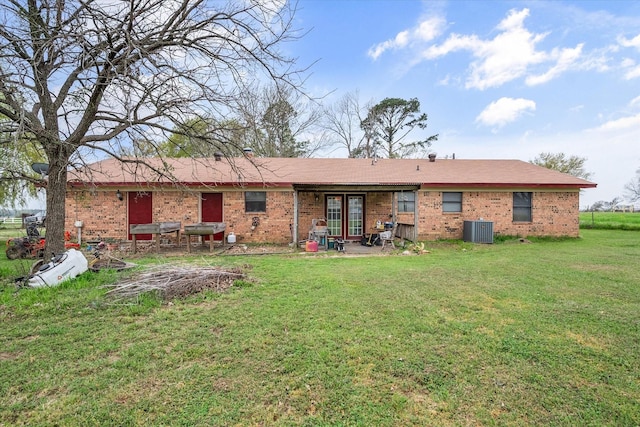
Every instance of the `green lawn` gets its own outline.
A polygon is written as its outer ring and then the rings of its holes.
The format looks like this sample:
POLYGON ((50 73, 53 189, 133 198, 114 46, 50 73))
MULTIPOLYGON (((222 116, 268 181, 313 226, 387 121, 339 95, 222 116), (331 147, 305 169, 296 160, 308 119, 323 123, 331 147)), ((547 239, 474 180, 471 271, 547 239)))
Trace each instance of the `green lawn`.
MULTIPOLYGON (((52 289, 17 290, 9 285, 0 286, 0 425, 196 425, 350 425, 373 426, 424 425, 549 425, 640 426, 640 233, 632 231, 581 230, 582 239, 536 240, 529 244, 507 241, 492 245, 447 242, 426 244, 431 253, 419 256, 349 257, 316 255, 192 258, 186 260, 243 266, 251 278, 223 294, 208 293, 168 304, 149 297, 127 305, 111 305, 99 285, 117 280, 117 275, 102 272, 52 289)), ((142 263, 167 263, 175 260, 147 258, 142 263)), ((16 267, 1 259, 0 270, 6 272, 16 267)))
POLYGON ((632 212, 580 212, 580 227, 584 229, 607 229, 640 230, 640 212, 630 213, 632 212))

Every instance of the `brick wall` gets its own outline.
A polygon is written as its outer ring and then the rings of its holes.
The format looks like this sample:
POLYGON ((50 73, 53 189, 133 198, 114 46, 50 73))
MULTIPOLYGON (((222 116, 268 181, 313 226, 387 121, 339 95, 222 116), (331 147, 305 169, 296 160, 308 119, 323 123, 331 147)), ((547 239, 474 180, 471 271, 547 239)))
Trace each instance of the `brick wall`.
POLYGON ((324 193, 304 192, 299 192, 298 197, 299 208, 298 211, 298 233, 297 240, 299 241, 308 239, 308 233, 312 225, 313 219, 325 218, 326 214, 324 193), (318 199, 316 202, 316 195, 318 199))
MULTIPOLYGON (((442 191, 421 191, 416 195, 419 212, 418 225, 418 240, 431 240, 442 238, 460 239, 463 235, 463 221, 482 219, 494 222, 495 234, 522 236, 579 236, 578 217, 579 191, 561 192, 533 192, 532 221, 528 223, 513 223, 512 218, 512 191, 506 191, 463 191, 462 213, 442 213, 442 191)), ((223 195, 223 220, 227 225, 226 234, 234 232, 239 242, 268 242, 282 244, 292 242, 291 229, 294 219, 294 192, 286 189, 267 190, 266 212, 245 213, 244 191, 236 188, 219 188, 223 195), (254 216, 260 224, 252 230, 252 224, 254 216)), ((91 240, 99 237, 126 240, 128 231, 127 210, 127 191, 121 188, 125 201, 120 201, 116 198, 115 189, 85 190, 72 190, 67 192, 66 207, 66 229, 75 235, 74 221, 80 220, 84 221, 83 239, 91 240)), ((153 192, 152 214, 154 222, 180 221, 183 225, 200 221, 200 191, 161 190, 153 192)), ((313 219, 325 217, 324 194, 318 193, 318 201, 314 192, 300 192, 298 196, 298 240, 306 239, 313 219)), ((392 192, 367 193, 365 197, 365 234, 379 221, 388 221, 392 210, 392 192)), ((397 214, 398 222, 413 224, 413 213, 397 214)))
POLYGON ((392 217, 393 209, 392 205, 393 201, 393 192, 377 192, 375 193, 368 193, 365 198, 365 206, 366 210, 365 221, 365 234, 372 232, 372 228, 376 226, 377 221, 381 221, 382 223, 392 221, 392 217))
POLYGON ((75 235, 74 222, 78 220, 83 221, 82 237, 83 241, 99 239, 99 237, 106 238, 126 239, 127 228, 126 213, 126 193, 123 193, 124 201, 117 200, 115 189, 106 191, 88 190, 69 190, 66 195, 66 211, 65 230, 70 231, 75 235))
POLYGON ((266 213, 245 213, 244 191, 231 191, 223 193, 223 200, 224 208, 223 213, 228 232, 235 232, 238 242, 254 242, 283 244, 291 242, 291 228, 293 221, 293 191, 267 191, 266 200, 266 213), (253 218, 257 218, 259 224, 252 230, 253 218))
MULTIPOLYGON (((290 225, 293 219, 293 193, 289 191, 267 191, 267 212, 245 213, 244 192, 236 189, 221 189, 223 196, 223 220, 226 224, 226 233, 235 232, 238 241, 257 242, 287 243, 291 241, 290 225), (258 226, 252 230, 253 217, 258 218, 258 226)), ((118 200, 114 189, 104 190, 71 190, 67 192, 65 229, 75 232, 74 221, 83 220, 83 240, 93 240, 99 237, 125 241, 128 236, 127 191, 122 189, 123 201, 118 200)), ((152 222, 180 221, 183 225, 200 222, 200 192, 172 190, 152 191, 152 222)))
POLYGON ((462 213, 442 213, 442 192, 434 191, 419 191, 419 240, 432 240, 440 238, 462 239, 464 221, 481 219, 494 222, 494 234, 521 236, 566 236, 577 237, 579 233, 579 221, 578 217, 579 199, 579 192, 533 192, 532 209, 532 222, 513 222, 513 191, 495 192, 463 192, 462 199, 462 213))

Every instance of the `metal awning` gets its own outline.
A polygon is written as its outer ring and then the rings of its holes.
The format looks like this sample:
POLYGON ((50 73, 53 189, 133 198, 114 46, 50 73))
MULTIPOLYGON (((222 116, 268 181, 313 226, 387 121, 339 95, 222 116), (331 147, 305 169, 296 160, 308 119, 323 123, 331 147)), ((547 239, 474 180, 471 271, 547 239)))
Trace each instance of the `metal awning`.
POLYGON ((421 185, 417 183, 397 184, 374 184, 366 183, 360 184, 356 183, 354 184, 330 184, 326 185, 322 184, 293 184, 294 190, 298 191, 321 192, 389 192, 412 191, 419 190, 421 185))

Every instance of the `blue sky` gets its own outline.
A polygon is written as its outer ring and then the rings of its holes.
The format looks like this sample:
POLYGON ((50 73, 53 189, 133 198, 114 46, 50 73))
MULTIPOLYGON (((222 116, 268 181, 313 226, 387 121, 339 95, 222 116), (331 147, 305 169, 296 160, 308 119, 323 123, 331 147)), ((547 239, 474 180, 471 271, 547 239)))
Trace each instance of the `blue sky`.
POLYGON ((427 134, 440 134, 439 139, 432 148, 440 157, 455 154, 457 158, 490 158, 531 160, 542 152, 562 152, 587 158, 586 167, 599 188, 586 190, 581 197, 581 206, 623 195, 624 186, 640 167, 640 1, 417 1, 389 0, 299 0, 296 27, 308 32, 303 38, 286 46, 302 65, 314 64, 305 88, 315 96, 326 96, 325 103, 331 103, 348 92, 359 91, 361 103, 371 100, 378 102, 386 97, 419 98, 422 111, 429 115, 427 134))

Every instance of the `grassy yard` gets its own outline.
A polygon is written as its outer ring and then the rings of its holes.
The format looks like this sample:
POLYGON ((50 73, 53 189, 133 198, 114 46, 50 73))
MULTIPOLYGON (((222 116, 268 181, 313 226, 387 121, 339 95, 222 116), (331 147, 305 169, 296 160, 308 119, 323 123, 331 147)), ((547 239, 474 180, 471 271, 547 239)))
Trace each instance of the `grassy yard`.
POLYGON ((640 212, 625 212, 580 212, 580 227, 583 229, 611 229, 634 230, 640 231, 640 212))
MULTIPOLYGON (((487 246, 453 242, 428 244, 431 253, 418 256, 350 257, 306 256, 219 257, 205 261, 244 267, 252 280, 241 282, 224 294, 208 293, 165 304, 149 296, 129 305, 111 305, 99 285, 117 280, 117 275, 101 272, 55 288, 17 290, 9 285, 0 285, 0 425, 189 425, 347 425, 376 426, 421 425, 583 425, 640 426, 640 233, 632 231, 582 230, 582 239, 536 240, 529 244, 509 241, 487 246)), ((9 273, 15 265, 0 259, 0 272, 9 273)), ((146 258, 145 263, 168 263, 173 259, 146 258)), ((196 256, 185 261, 204 262, 196 256)))

